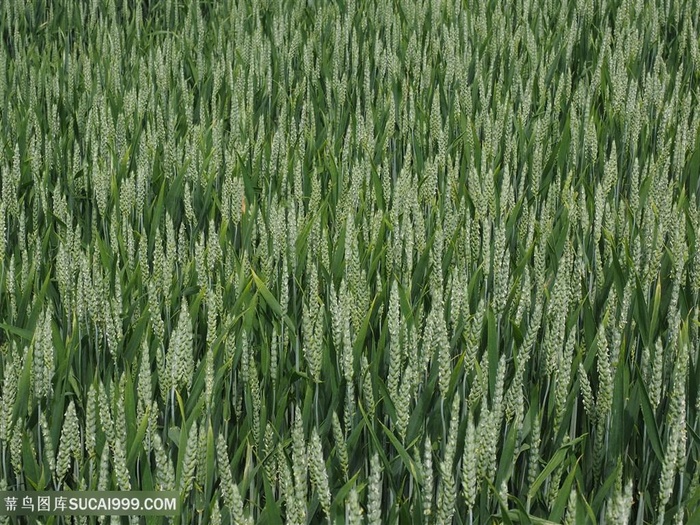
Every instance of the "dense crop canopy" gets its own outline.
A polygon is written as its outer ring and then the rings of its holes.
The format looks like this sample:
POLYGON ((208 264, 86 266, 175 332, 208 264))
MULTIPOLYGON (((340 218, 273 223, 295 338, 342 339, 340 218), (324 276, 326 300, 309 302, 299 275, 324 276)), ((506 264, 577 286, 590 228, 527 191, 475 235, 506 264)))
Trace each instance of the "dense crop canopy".
MULTIPOLYGON (((379 1, 3 0, 0 8, 0 490, 177 490, 183 509, 175 523, 568 523, 634 524, 700 523, 700 21, 698 0, 676 2, 617 0, 409 0, 379 1)), ((69 519, 44 516, 42 523, 69 523, 69 519)))

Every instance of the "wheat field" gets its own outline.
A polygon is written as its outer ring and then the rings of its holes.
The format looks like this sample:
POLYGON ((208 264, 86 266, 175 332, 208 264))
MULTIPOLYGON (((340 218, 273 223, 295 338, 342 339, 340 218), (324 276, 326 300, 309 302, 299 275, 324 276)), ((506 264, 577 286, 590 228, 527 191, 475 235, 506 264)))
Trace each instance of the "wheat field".
POLYGON ((0 491, 177 491, 182 511, 175 517, 0 516, 3 523, 289 524, 700 524, 700 6, 697 0, 393 0, 389 1, 177 0, 2 0, 0 12, 0 491))

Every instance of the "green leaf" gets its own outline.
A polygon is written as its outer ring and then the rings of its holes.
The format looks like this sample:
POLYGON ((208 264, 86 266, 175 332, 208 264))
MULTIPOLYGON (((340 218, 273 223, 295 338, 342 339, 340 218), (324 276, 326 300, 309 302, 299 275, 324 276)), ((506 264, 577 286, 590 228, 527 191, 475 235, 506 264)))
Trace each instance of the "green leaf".
POLYGON ((582 519, 584 517, 588 519, 587 523, 591 523, 595 525, 597 523, 594 512, 587 500, 584 493, 579 488, 577 491, 577 512, 576 523, 585 523, 582 519))
MULTIPOLYGON (((345 505, 347 496, 355 485, 358 478, 360 474, 360 471, 358 471, 335 493, 335 497, 332 504, 332 508, 337 510, 331 512, 337 512, 340 510, 345 508, 345 505)), ((341 516, 345 516, 342 513, 341 516)))
POLYGON ((204 466, 205 470, 205 480, 204 495, 205 501, 210 501, 213 494, 213 490, 216 474, 216 467, 215 463, 216 453, 214 436, 211 421, 209 421, 207 426, 206 447, 206 462, 204 466))
POLYGON ((495 385, 499 360, 499 345, 496 319, 492 308, 488 307, 487 312, 487 322, 488 338, 487 349, 488 347, 489 368, 486 372, 488 373, 488 382, 491 395, 495 392, 495 385))
POLYGON ((24 421, 25 417, 29 412, 29 407, 27 401, 30 397, 32 384, 31 383, 31 372, 33 360, 33 346, 30 346, 26 355, 24 366, 20 375, 17 387, 17 394, 12 414, 12 421, 24 421))
MULTIPOLYGON (((29 438, 26 432, 22 431, 22 466, 25 479, 32 485, 35 490, 43 490, 44 488, 42 470, 37 462, 33 448, 29 438)), ((14 429, 16 433, 19 429, 14 429)))
POLYGON ((423 480, 416 467, 415 463, 401 443, 391 430, 380 421, 377 421, 382 428, 400 457, 404 465, 409 471, 414 479, 419 485, 423 486, 423 480))
POLYGON ((492 483, 488 480, 486 480, 489 487, 495 496, 499 506, 501 512, 500 516, 494 516, 496 517, 500 517, 504 524, 505 525, 512 525, 512 521, 510 518, 509 512, 505 502, 501 498, 499 492, 492 483))
POLYGON ((24 328, 13 326, 6 323, 0 323, 0 328, 2 328, 8 333, 16 335, 23 339, 27 341, 31 341, 33 336, 33 332, 31 330, 24 328))
POLYGON ((528 497, 533 499, 540 487, 548 477, 565 459, 569 450, 573 448, 578 443, 584 439, 588 434, 586 433, 563 445, 558 449, 545 467, 533 483, 528 492, 528 497))
POLYGON ((523 510, 518 509, 518 510, 508 510, 508 516, 512 522, 518 523, 522 523, 536 525, 560 525, 556 522, 553 522, 546 519, 541 518, 534 516, 525 514, 523 510))
POLYGON ((573 490, 573 486, 578 469, 580 458, 574 463, 561 488, 559 489, 558 494, 549 517, 554 523, 560 523, 565 512, 571 490, 573 490))
POLYGON ((500 457, 499 467, 496 476, 496 486, 501 486, 502 482, 507 480, 511 476, 516 459, 514 456, 516 439, 519 431, 516 425, 511 425, 507 432, 500 457))
POLYGON ((150 407, 147 407, 147 409, 141 418, 141 420, 137 429, 135 437, 129 449, 127 457, 127 464, 129 468, 133 468, 137 458, 140 454, 141 450, 143 450, 143 440, 148 428, 148 419, 150 407))
POLYGON ((268 305, 279 318, 282 319, 292 332, 296 332, 296 327, 292 320, 284 313, 280 304, 264 283, 251 267, 251 273, 257 289, 262 295, 268 305))
POLYGON ((639 378, 636 384, 636 388, 641 395, 639 397, 646 432, 655 455, 658 462, 662 462, 664 455, 657 425, 653 409, 650 402, 647 390, 642 379, 641 373, 639 373, 639 378))
POLYGON ((661 277, 659 276, 656 284, 653 301, 651 321, 650 324, 649 333, 650 343, 656 335, 657 327, 658 329, 660 311, 661 295, 661 277))

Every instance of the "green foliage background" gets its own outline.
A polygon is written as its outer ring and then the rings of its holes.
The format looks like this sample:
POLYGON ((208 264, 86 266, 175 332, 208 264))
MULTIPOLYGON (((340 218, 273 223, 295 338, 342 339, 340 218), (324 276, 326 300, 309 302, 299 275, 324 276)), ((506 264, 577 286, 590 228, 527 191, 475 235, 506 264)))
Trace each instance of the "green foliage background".
MULTIPOLYGON (((254 2, 7 0, 0 4, 0 490, 179 490, 183 511, 175 523, 627 523, 700 523, 699 357, 700 221, 699 7, 696 1, 529 1, 254 2)), ((71 522, 47 515, 39 523, 71 522)))

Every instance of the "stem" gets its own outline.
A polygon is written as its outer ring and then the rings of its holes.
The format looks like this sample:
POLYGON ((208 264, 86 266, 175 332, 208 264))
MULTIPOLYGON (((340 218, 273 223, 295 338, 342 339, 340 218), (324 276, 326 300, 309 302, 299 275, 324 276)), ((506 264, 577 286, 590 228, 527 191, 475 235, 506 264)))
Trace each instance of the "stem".
POLYGON ((545 404, 548 398, 549 388, 550 390, 551 377, 549 374, 547 377, 545 394, 543 399, 544 399, 545 404))
POLYGON ((316 383, 315 386, 314 403, 315 407, 315 411, 316 421, 320 422, 319 415, 319 383, 316 383))
POLYGON ((636 521, 637 525, 643 525, 644 511, 644 491, 639 491, 639 501, 637 513, 637 519, 636 521))
POLYGON ((41 404, 39 401, 38 408, 38 422, 37 429, 38 437, 37 441, 38 453, 38 457, 43 458, 42 448, 41 431, 41 414, 42 416, 41 408, 41 404))
POLYGON ((440 409, 443 428, 443 435, 446 436, 447 434, 447 427, 444 412, 444 397, 441 397, 440 405, 440 409))
POLYGON ((95 347, 96 353, 95 351, 97 363, 96 364, 96 369, 99 370, 100 368, 100 351, 98 351, 99 347, 99 340, 97 322, 95 319, 95 347))
MULTIPOLYGON (((298 374, 299 371, 299 338, 297 333, 297 337, 295 339, 295 369, 298 374)), ((292 288, 292 292, 293 302, 295 306, 296 304, 296 286, 295 284, 292 288)), ((294 279, 293 282, 295 282, 294 279)))
POLYGON ((175 419, 175 395, 174 397, 175 390, 175 386, 171 386, 171 415, 173 422, 175 419))

